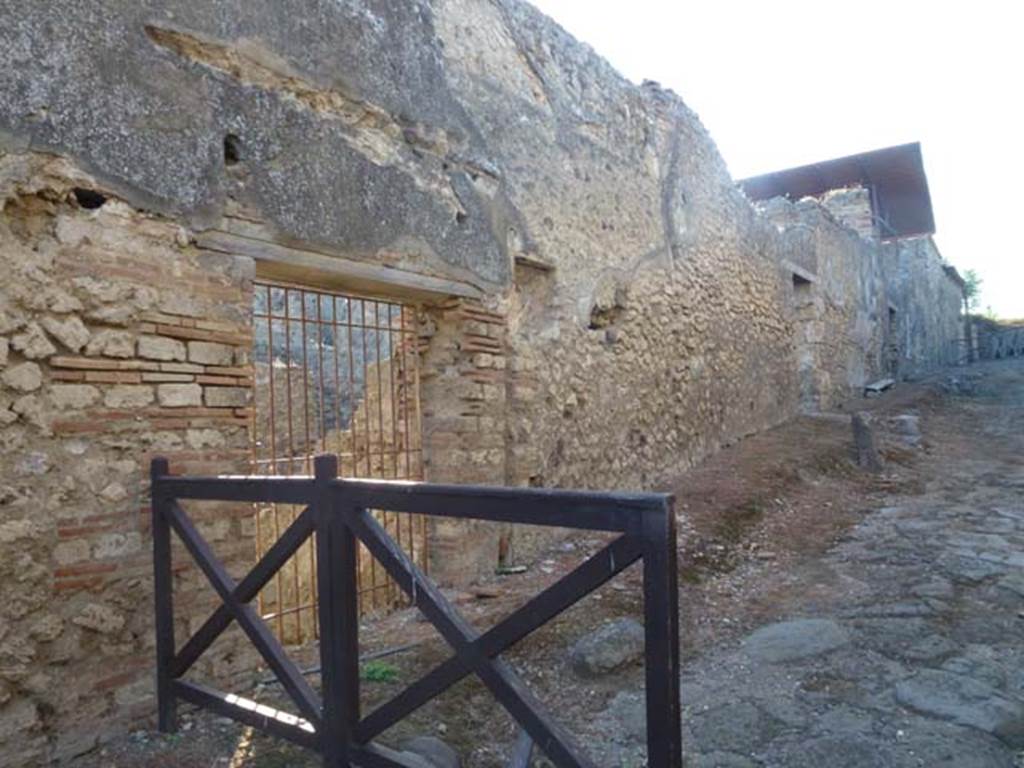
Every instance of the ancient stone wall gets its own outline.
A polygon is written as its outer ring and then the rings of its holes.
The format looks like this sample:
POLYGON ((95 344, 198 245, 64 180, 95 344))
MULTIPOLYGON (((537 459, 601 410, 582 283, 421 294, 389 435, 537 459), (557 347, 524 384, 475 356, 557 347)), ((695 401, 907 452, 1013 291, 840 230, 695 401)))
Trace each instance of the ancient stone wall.
POLYGON ((877 241, 865 238, 836 220, 824 203, 809 198, 793 203, 778 198, 761 205, 762 214, 776 225, 782 245, 783 262, 791 270, 801 405, 806 410, 826 410, 835 407, 863 389, 864 385, 888 372, 891 368, 887 303, 888 291, 877 241))
MULTIPOLYGON (((970 332, 969 349, 971 354, 962 353, 959 362, 966 362, 980 360, 993 360, 1024 356, 1024 323, 1017 321, 998 321, 983 316, 971 315, 966 324, 970 332)), ((967 348, 969 343, 965 343, 962 347, 967 348)))
MULTIPOLYGON (((861 328, 876 327, 885 330, 885 359, 878 369, 903 378, 919 377, 939 366, 956 363, 965 347, 963 320, 960 315, 963 300, 962 285, 952 276, 933 239, 929 236, 890 238, 885 223, 877 220, 873 214, 869 190, 857 187, 832 191, 823 195, 816 201, 838 222, 861 236, 860 253, 854 262, 863 265, 862 284, 867 292, 876 292, 880 277, 885 283, 885 292, 882 303, 870 308, 867 321, 861 328)), ((772 201, 762 209, 784 217, 785 201, 772 201)), ((827 264, 816 267, 826 279, 833 278, 842 271, 827 264)), ((796 204, 812 211, 816 202, 808 199, 796 204)), ((835 254, 840 251, 830 246, 823 253, 835 254)), ((828 229, 817 226, 818 238, 828 229)))
MULTIPOLYGON (((860 187, 853 187, 844 189, 832 190, 821 196, 820 202, 832 215, 835 219, 867 239, 874 239, 880 236, 880 229, 884 228, 884 223, 876 221, 872 207, 870 190, 860 187)), ((881 233, 881 237, 887 236, 887 233, 881 233)))
POLYGON ((895 317, 896 370, 902 378, 916 378, 940 366, 958 362, 964 331, 960 311, 963 305, 962 288, 947 273, 943 259, 931 237, 916 237, 887 242, 883 247, 883 256, 895 317))
MULTIPOLYGON (((418 304, 425 479, 442 482, 653 489, 723 445, 784 420, 801 407, 830 408, 887 367, 888 313, 878 249, 838 223, 820 205, 801 203, 764 218, 737 191, 708 133, 679 97, 654 85, 634 86, 545 17, 518 0, 338 1, 81 0, 56 13, 35 0, 0 0, 0 14, 18 23, 0 25, 0 237, 6 278, 0 290, 0 460, 4 469, 0 510, 0 752, 17 764, 67 757, 154 711, 145 466, 151 454, 169 454, 176 472, 239 471, 248 463, 252 276, 273 277, 382 295, 418 304)), ((441 519, 432 525, 432 573, 443 581, 465 581, 494 567, 502 542, 527 561, 551 536, 441 519)), ((252 562, 255 549, 252 508, 196 507, 199 525, 234 571, 252 562)), ((211 593, 185 568, 176 583, 182 630, 206 618, 211 593)), ((251 659, 232 635, 204 658, 203 676, 224 679, 250 668, 251 659)))

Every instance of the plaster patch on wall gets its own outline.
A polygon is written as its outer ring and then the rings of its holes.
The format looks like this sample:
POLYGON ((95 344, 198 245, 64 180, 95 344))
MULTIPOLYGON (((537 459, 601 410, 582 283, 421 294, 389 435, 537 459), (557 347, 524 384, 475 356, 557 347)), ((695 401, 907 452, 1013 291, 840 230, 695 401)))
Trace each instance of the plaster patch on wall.
MULTIPOLYGON (((330 88, 319 87, 302 76, 285 60, 256 40, 246 39, 231 42, 217 41, 194 34, 150 24, 144 30, 153 43, 177 55, 245 85, 270 91, 298 106, 340 123, 344 128, 343 136, 350 147, 379 167, 399 167, 417 182, 420 188, 441 198, 457 216, 467 214, 446 173, 456 161, 449 157, 463 148, 447 132, 408 120, 400 120, 379 107, 351 96, 338 87, 330 88), (424 155, 433 156, 435 163, 423 163, 424 155)), ((488 173, 485 169, 474 166, 471 170, 476 175, 488 173)))

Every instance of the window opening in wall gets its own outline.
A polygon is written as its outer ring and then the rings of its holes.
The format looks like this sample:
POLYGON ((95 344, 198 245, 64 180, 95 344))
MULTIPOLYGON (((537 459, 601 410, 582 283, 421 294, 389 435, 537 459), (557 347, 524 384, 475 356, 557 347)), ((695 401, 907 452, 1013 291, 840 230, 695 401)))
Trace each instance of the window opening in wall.
MULTIPOLYGON (((342 477, 419 480, 423 478, 417 322, 414 307, 381 298, 362 297, 285 284, 256 281, 254 297, 254 416, 252 453, 255 474, 267 475, 312 474, 313 457, 321 452, 337 454, 342 477)), ((259 595, 259 610, 284 643, 300 643, 317 638, 315 543, 308 541, 259 595)), ((362 614, 387 612, 402 602, 402 592, 365 549, 359 551, 359 601, 362 614)), ((424 518, 393 512, 377 512, 377 517, 416 564, 427 567, 427 530, 424 518)), ((255 510, 257 558, 263 555, 302 510, 291 505, 261 505, 255 510)))
POLYGON ((793 295, 795 303, 799 306, 806 305, 812 298, 811 292, 812 282, 803 276, 794 272, 792 276, 793 295))

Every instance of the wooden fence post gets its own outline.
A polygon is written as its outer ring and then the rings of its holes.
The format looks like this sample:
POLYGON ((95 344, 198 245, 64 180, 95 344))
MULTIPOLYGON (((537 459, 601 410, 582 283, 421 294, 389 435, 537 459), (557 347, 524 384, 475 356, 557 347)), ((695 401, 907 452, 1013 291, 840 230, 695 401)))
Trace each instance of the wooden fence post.
POLYGON ((169 464, 167 458, 157 457, 151 461, 151 498, 154 580, 155 625, 157 668, 158 727, 161 732, 172 733, 177 731, 176 703, 173 688, 173 667, 175 652, 172 569, 171 554, 171 532, 167 512, 169 501, 160 485, 160 480, 169 474, 169 464))
POLYGON ((681 768, 681 732, 677 553, 675 513, 671 499, 667 499, 661 509, 645 511, 643 521, 644 555, 645 670, 648 758, 649 768, 681 768))
POLYGON ((322 728, 320 743, 325 768, 348 768, 355 727, 359 719, 359 669, 356 540, 345 520, 346 507, 343 500, 339 500, 337 487, 332 485, 338 474, 337 456, 321 454, 314 461, 315 485, 314 511, 315 517, 322 691, 323 703, 322 728))

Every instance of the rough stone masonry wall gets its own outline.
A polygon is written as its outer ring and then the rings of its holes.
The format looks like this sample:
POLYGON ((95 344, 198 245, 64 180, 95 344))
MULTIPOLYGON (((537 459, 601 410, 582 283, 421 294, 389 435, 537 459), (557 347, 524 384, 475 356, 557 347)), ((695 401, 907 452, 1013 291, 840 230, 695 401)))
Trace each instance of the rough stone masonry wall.
POLYGON ((903 378, 916 378, 940 366, 955 363, 959 359, 964 332, 960 312, 963 302, 962 288, 945 272, 943 259, 931 237, 917 237, 893 241, 883 245, 883 256, 893 304, 896 309, 896 328, 897 372, 903 378))
POLYGON ((451 1, 437 4, 446 71, 463 111, 474 116, 516 216, 507 233, 515 264, 512 287, 504 306, 508 317, 506 483, 598 487, 653 487, 714 448, 783 419, 795 408, 792 338, 772 233, 737 192, 715 147, 695 116, 674 96, 655 87, 635 88, 599 58, 524 4, 451 1))
POLYGON ((951 275, 931 236, 892 238, 884 222, 878 222, 872 211, 870 192, 862 187, 832 191, 822 196, 820 203, 842 224, 857 232, 872 247, 873 255, 863 261, 881 267, 887 292, 888 307, 879 307, 880 318, 888 308, 894 312, 888 316, 887 372, 895 377, 910 378, 920 376, 940 366, 955 363, 964 350, 964 328, 961 313, 963 297, 961 284, 951 275))
POLYGON ((960 362, 1001 359, 1024 356, 1024 324, 1019 321, 999 321, 979 315, 970 315, 967 325, 970 330, 970 359, 968 360, 965 343, 961 351, 960 362))
MULTIPOLYGON (((246 447, 241 391, 246 387, 252 261, 192 246, 224 231, 260 251, 259 237, 297 248, 304 258, 338 259, 457 283, 478 299, 434 299, 423 306, 423 437, 428 480, 614 488, 655 488, 718 447, 786 419, 799 408, 798 323, 787 259, 841 270, 820 277, 822 333, 840 332, 839 348, 814 353, 829 372, 821 397, 830 398, 874 369, 881 345, 873 262, 855 267, 856 249, 829 220, 806 222, 813 236, 804 246, 759 216, 736 189, 712 141, 694 114, 670 91, 632 85, 546 18, 518 0, 298 0, 83 0, 60 9, 32 0, 0 0, 0 59, 0 149, 27 167, 4 192, 13 290, 27 321, 0 333, 8 341, 5 476, 14 491, 0 521, 0 556, 23 567, 1 583, 16 594, 0 606, 3 682, 0 697, 0 741, 16 762, 72 754, 134 717, 151 715, 151 635, 143 467, 150 452, 178 452, 174 466, 192 471, 240 462, 246 447), (67 177, 87 172, 113 200, 91 213, 69 199, 67 177), (43 292, 26 288, 40 274, 79 303, 22 307, 43 292), (234 348, 232 365, 198 358, 199 340, 234 348), (51 408, 57 384, 71 401, 67 414, 51 408), (56 173, 34 165, 53 156, 69 159, 56 173), (51 681, 77 681, 55 701, 51 681), (110 551, 105 536, 122 536, 127 551, 110 551), (60 519, 75 514, 64 550, 60 519), (194 377, 191 381, 154 381, 146 375, 194 377)), ((462 581, 494 565, 500 529, 444 523, 435 527, 435 576, 462 581)), ((205 529, 235 566, 251 555, 250 515, 223 508, 203 517, 205 529)), ((209 674, 229 675, 249 661, 230 642, 213 655, 209 674)), ((185 573, 181 605, 193 621, 204 618, 202 598, 185 573)), ((517 534, 518 554, 528 558, 542 538, 517 534)))
POLYGON ((852 187, 843 189, 832 190, 822 195, 819 201, 824 208, 829 211, 835 219, 856 232, 862 237, 870 240, 878 238, 880 226, 885 226, 876 222, 872 207, 870 190, 860 187, 852 187))
POLYGON ((838 221, 824 204, 809 198, 793 203, 777 197, 760 206, 762 213, 777 226, 783 245, 784 261, 795 266, 808 280, 795 279, 792 291, 794 308, 797 314, 795 328, 802 408, 813 411, 833 409, 862 390, 865 384, 880 377, 891 369, 888 351, 892 330, 888 326, 888 293, 882 258, 877 241, 867 239, 838 221))
MULTIPOLYGON (((153 712, 152 568, 148 540, 147 459, 157 453, 169 456, 174 470, 198 473, 239 469, 248 452, 250 264, 219 256, 199 255, 178 225, 140 213, 113 198, 92 211, 94 182, 64 160, 0 154, 0 431, 0 756, 4 765, 40 764, 86 751, 104 734, 153 712)), ((229 566, 252 562, 251 509, 222 507, 198 510, 197 524, 229 566)), ((210 594, 197 571, 183 567, 188 556, 175 552, 181 634, 209 614, 210 594)), ((203 674, 220 676, 249 667, 251 661, 227 639, 204 660, 203 674)))

